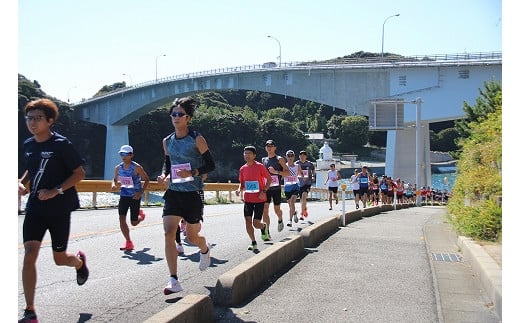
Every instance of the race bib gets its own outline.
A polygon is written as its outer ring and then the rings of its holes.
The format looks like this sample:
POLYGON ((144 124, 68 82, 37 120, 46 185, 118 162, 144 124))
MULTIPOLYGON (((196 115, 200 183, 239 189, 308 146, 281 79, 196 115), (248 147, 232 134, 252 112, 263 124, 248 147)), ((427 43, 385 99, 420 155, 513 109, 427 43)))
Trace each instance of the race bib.
POLYGON ((278 180, 278 175, 271 175, 272 181, 270 185, 270 187, 275 187, 280 186, 279 179, 278 180))
POLYGON ((289 185, 298 184, 298 180, 297 176, 286 176, 285 178, 284 176, 284 181, 285 185, 289 185))
POLYGON ((121 176, 120 175, 119 180, 121 184, 121 187, 128 188, 133 188, 134 186, 132 178, 133 177, 121 176))
POLYGON ((181 164, 171 165, 171 170, 170 174, 172 183, 180 183, 185 182, 192 181, 195 179, 191 176, 184 178, 183 178, 177 175, 177 171, 182 170, 186 170, 191 171, 191 167, 190 163, 183 163, 185 164, 181 164))
POLYGON ((304 179, 305 178, 308 178, 309 176, 309 170, 302 170, 303 174, 304 179))
POLYGON ((260 190, 259 182, 257 181, 245 181, 245 192, 248 193, 258 193, 260 190))

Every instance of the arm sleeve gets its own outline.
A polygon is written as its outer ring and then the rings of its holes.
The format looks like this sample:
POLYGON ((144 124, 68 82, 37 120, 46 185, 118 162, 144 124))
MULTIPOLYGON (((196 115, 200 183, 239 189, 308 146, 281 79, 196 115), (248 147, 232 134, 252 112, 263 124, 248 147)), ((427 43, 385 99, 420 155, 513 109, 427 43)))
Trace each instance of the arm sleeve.
POLYGON ((207 150, 203 155, 202 153, 203 165, 199 168, 198 169, 199 175, 206 174, 215 169, 215 163, 211 153, 210 150, 207 150))
POLYGON ((171 164, 170 157, 167 155, 165 155, 165 157, 162 171, 166 176, 170 174, 171 168, 171 164))

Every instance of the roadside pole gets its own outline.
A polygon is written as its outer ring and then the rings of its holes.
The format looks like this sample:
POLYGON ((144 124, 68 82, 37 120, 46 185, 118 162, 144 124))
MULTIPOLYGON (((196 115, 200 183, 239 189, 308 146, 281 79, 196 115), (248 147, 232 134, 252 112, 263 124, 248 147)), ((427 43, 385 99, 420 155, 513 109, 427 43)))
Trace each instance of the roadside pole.
POLYGON ((341 223, 344 228, 345 224, 345 212, 346 206, 345 208, 346 191, 346 187, 347 187, 346 183, 342 183, 341 185, 342 195, 342 208, 341 223))

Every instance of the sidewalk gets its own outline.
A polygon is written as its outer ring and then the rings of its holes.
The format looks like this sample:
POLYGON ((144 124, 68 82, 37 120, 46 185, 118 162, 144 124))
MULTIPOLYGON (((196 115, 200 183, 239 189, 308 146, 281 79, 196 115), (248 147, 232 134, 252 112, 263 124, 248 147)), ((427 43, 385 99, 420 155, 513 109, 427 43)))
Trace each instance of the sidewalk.
POLYGON ((450 322, 500 322, 497 312, 501 313, 501 246, 489 246, 485 248, 459 238, 444 221, 444 207, 409 207, 408 208, 379 214, 356 221, 340 228, 315 248, 306 248, 306 256, 293 262, 292 266, 272 279, 263 289, 251 296, 247 302, 235 307, 215 307, 215 322, 450 322), (494 279, 488 288, 499 290, 500 295, 489 295, 483 285, 489 259, 500 259, 500 264, 493 260, 488 264, 500 268, 499 287, 494 279), (470 264, 474 252, 484 252, 487 257, 480 255, 477 261, 484 259, 484 268, 476 268, 470 264), (487 255, 484 250, 491 250, 493 257, 487 255))

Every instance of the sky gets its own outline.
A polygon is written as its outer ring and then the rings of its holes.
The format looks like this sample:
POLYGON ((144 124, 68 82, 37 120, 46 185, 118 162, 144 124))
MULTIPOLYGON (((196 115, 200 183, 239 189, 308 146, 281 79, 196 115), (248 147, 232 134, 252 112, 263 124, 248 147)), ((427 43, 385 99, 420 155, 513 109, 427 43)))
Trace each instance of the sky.
POLYGON ((448 54, 471 52, 502 51, 502 3, 498 0, 358 1, 345 0, 329 1, 285 1, 275 0, 251 1, 239 0, 217 1, 206 0, 194 1, 131 1, 125 0, 97 1, 79 1, 61 0, 37 1, 21 0, 18 7, 18 72, 30 80, 37 80, 45 92, 63 101, 77 102, 84 98, 91 98, 102 86, 124 81, 128 84, 136 84, 174 75, 237 66, 277 62, 280 50, 282 62, 332 59, 359 51, 381 53, 384 23, 384 51, 405 55, 448 54), (395 14, 400 16, 385 19, 395 14))

